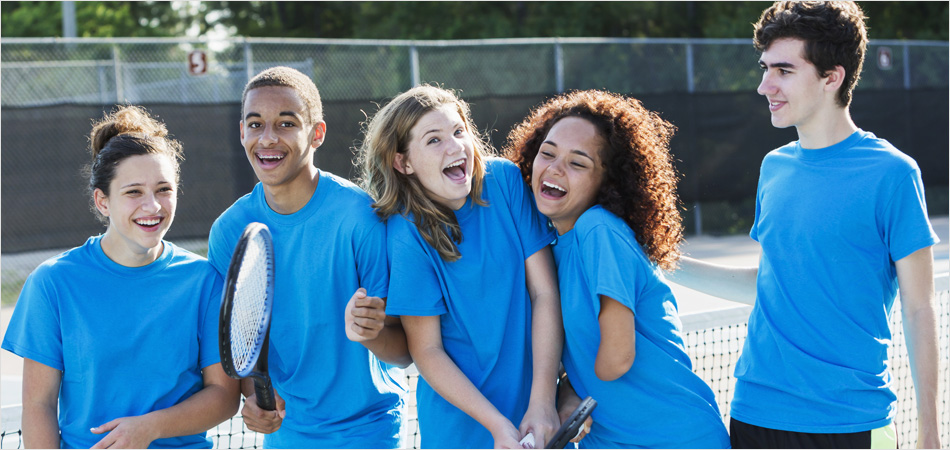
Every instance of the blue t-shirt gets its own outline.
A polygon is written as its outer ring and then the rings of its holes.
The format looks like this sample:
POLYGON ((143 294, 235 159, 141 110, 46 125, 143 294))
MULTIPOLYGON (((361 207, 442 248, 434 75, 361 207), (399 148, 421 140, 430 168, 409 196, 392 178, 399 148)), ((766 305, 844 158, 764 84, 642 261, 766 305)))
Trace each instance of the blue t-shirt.
MULTIPOLYGON (((479 206, 468 199, 463 207, 455 212, 463 237, 458 246, 461 258, 454 262, 446 262, 422 237, 411 220, 397 214, 388 220, 388 245, 392 269, 387 310, 390 314, 417 316, 440 316, 443 346, 446 353, 484 396, 517 427, 527 409, 532 377, 531 341, 531 307, 526 285, 525 260, 553 241, 554 233, 547 225, 547 219, 538 213, 532 196, 515 165, 507 160, 492 158, 487 161, 482 198, 488 202, 488 207, 479 206)), ((493 448, 493 438, 487 429, 437 394, 424 378, 419 377, 417 397, 421 444, 423 448, 493 448)))
POLYGON ((938 241, 928 219, 920 173, 915 161, 871 133, 859 130, 840 143, 821 149, 803 149, 796 141, 769 153, 763 160, 757 194, 756 217, 750 235, 763 246, 757 281, 757 299, 748 323, 748 337, 735 371, 737 382, 730 415, 741 421, 766 428, 815 433, 844 433, 866 431, 890 424, 896 405, 888 359, 891 336, 888 324, 897 289, 895 262, 938 241))
POLYGON ((264 446, 272 448, 395 448, 401 445, 405 387, 403 370, 380 361, 364 345, 349 340, 345 333, 344 313, 347 302, 359 287, 365 287, 369 296, 387 297, 388 281, 385 227, 373 211, 370 197, 355 185, 328 172, 321 171, 317 188, 308 203, 299 211, 286 215, 276 213, 267 205, 262 185, 258 183, 252 192, 239 199, 215 221, 210 234, 209 260, 221 274, 226 273, 234 247, 248 222, 259 222, 268 226, 273 237, 275 260, 275 287, 269 346, 269 372, 276 391, 286 402, 286 415, 279 430, 265 437, 264 446))
MULTIPOLYGON (((62 446, 69 448, 89 448, 106 436, 92 433, 90 429, 120 417, 137 416, 176 405, 204 388, 201 369, 220 362, 218 348, 218 312, 221 295, 222 280, 205 259, 163 240, 164 251, 156 261, 141 267, 125 267, 109 259, 101 248, 101 236, 88 238, 85 244, 45 261, 28 278, 23 287, 2 344, 3 349, 63 372, 59 396, 59 422, 62 446)), ((161 439, 152 442, 149 448, 211 448, 212 442, 204 433, 194 435, 161 439)))
POLYGON ((565 333, 563 362, 572 385, 581 398, 591 395, 599 404, 592 414, 594 422, 589 435, 580 442, 582 448, 729 448, 729 438, 712 391, 708 385, 692 371, 692 365, 684 347, 676 300, 656 265, 650 261, 636 240, 634 233, 624 221, 598 204, 580 215, 573 229, 560 236, 553 250, 557 266, 565 333), (635 359, 629 371, 614 381, 603 381, 596 376, 594 369, 600 341, 600 295, 611 297, 631 310, 635 320, 635 359))

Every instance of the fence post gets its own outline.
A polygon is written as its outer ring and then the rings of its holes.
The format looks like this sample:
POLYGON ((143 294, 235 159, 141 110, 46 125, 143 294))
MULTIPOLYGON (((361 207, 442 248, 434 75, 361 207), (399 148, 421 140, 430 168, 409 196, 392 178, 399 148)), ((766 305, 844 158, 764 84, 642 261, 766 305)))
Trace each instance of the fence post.
POLYGON ((120 66, 120 60, 118 43, 113 43, 113 64, 115 72, 116 96, 117 103, 122 104, 124 101, 124 92, 122 76, 122 70, 120 66))
POLYGON ((562 45, 559 38, 555 38, 555 76, 556 90, 559 94, 564 92, 564 73, 563 54, 562 45))
POLYGON ((254 76, 253 63, 253 55, 251 47, 249 42, 244 37, 244 51, 246 68, 247 78, 248 83, 254 76))
POLYGON ((419 68, 419 60, 418 49, 414 42, 409 47, 410 69, 410 77, 412 85, 411 87, 419 86, 421 83, 419 68))
MULTIPOLYGON (((695 92, 694 75, 694 58, 693 45, 692 41, 687 41, 686 46, 686 64, 687 86, 687 92, 692 96, 695 92)), ((698 195, 693 207, 694 213, 694 221, 695 231, 697 235, 703 235, 702 216, 702 210, 698 195)), ((690 139, 691 144, 695 145, 695 138, 690 139)), ((694 114, 693 110, 691 105, 690 110, 691 117, 694 114)), ((692 100, 689 104, 692 105, 692 100)))
POLYGON ((910 67, 910 63, 909 46, 906 42, 903 45, 903 68, 904 90, 911 90, 910 67))

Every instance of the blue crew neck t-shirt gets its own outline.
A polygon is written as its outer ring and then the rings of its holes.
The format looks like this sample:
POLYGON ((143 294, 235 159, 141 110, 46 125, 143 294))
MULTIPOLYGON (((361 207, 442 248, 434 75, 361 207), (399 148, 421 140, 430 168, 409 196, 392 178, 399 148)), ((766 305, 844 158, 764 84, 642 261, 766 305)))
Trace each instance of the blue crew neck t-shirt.
POLYGON ((636 240, 634 233, 624 221, 598 204, 580 215, 573 229, 559 236, 553 252, 557 263, 565 337, 563 362, 572 386, 581 398, 591 395, 599 404, 592 414, 594 422, 589 434, 580 443, 580 448, 729 448, 729 438, 712 391, 708 385, 692 371, 692 364, 685 350, 676 300, 657 266, 650 261, 636 240), (630 369, 617 380, 604 381, 596 376, 594 369, 600 341, 600 298, 603 294, 632 310, 635 321, 635 359, 630 369))
MULTIPOLYGON (((423 238, 410 218, 396 215, 388 220, 389 254, 392 268, 387 312, 394 315, 440 316, 443 346, 446 353, 484 396, 517 427, 521 421, 529 403, 532 372, 531 343, 531 307, 526 285, 525 260, 552 242, 554 234, 536 208, 533 198, 517 167, 507 159, 490 158, 486 163, 483 197, 489 206, 474 205, 470 198, 455 213, 462 232, 462 241, 457 245, 462 257, 454 262, 446 262, 423 238)), ((493 437, 482 425, 440 396, 421 376, 417 388, 418 413, 422 448, 493 448, 493 437)))
MULTIPOLYGON (((89 448, 106 436, 92 433, 90 429, 120 417, 137 416, 176 405, 187 399, 204 387, 201 369, 219 362, 217 331, 222 281, 205 259, 163 240, 164 250, 156 261, 141 267, 125 267, 109 259, 101 248, 102 235, 88 238, 85 244, 50 259, 39 266, 25 282, 1 347, 20 356, 62 371, 58 421, 61 433, 61 444, 66 448, 89 448)), ((203 432, 195 435, 158 439, 151 443, 150 448, 211 448, 212 442, 203 432)))
POLYGON ((887 354, 891 343, 889 318, 898 288, 894 262, 939 241, 928 220, 920 172, 915 161, 872 133, 858 130, 841 142, 823 149, 803 149, 797 141, 770 152, 763 160, 757 194, 755 220, 750 235, 763 246, 757 281, 757 299, 748 322, 748 335, 735 372, 737 382, 730 415, 740 421, 767 428, 810 433, 849 433, 875 429, 891 423, 897 408, 887 354))
POLYGON ((226 273, 235 244, 249 222, 259 222, 268 226, 273 238, 275 258, 275 289, 269 343, 269 372, 276 391, 286 402, 286 415, 277 431, 265 436, 264 445, 270 448, 399 448, 402 444, 406 389, 403 370, 378 360, 365 346, 347 339, 344 327, 344 313, 346 304, 359 287, 365 287, 369 296, 387 297, 388 277, 385 228, 371 207, 372 199, 353 183, 321 170, 318 185, 308 203, 299 211, 286 215, 276 213, 267 205, 262 184, 258 183, 252 192, 238 200, 215 221, 209 243, 209 260, 221 274, 226 273))

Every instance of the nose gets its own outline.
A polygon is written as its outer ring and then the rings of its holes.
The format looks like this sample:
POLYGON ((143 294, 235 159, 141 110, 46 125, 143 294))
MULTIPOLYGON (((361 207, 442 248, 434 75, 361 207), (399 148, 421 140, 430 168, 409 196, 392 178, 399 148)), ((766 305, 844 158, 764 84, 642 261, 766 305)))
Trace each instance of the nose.
POLYGON ((161 209, 161 205, 158 200, 157 196, 153 193, 149 193, 144 196, 141 208, 143 212, 150 213, 156 213, 161 209))
POLYGON ((260 142, 262 145, 269 146, 274 144, 278 141, 274 127, 269 125, 265 125, 260 138, 260 142))
POLYGON ((757 89, 757 93, 764 96, 770 95, 775 93, 776 91, 775 87, 772 81, 772 78, 769 71, 765 71, 763 74, 762 79, 757 89))
POLYGON ((446 149, 446 153, 449 155, 453 155, 457 153, 461 153, 465 147, 467 137, 463 137, 461 138, 457 138, 451 139, 449 144, 446 149))
POLYGON ((564 158, 559 157, 549 163, 548 170, 554 174, 558 175, 562 175, 565 173, 565 169, 564 165, 566 162, 564 158))

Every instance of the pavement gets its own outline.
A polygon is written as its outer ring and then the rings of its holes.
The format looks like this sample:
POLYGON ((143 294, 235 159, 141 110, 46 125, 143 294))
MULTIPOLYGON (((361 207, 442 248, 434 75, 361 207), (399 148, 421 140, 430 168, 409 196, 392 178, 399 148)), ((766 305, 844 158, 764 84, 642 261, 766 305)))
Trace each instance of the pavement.
MULTIPOLYGON (((688 237, 682 249, 684 254, 705 261, 735 266, 757 266, 761 250, 758 244, 746 235, 719 236, 698 236, 688 237)), ((713 311, 727 310, 737 308, 740 304, 708 295, 671 283, 672 290, 677 299, 681 316, 709 314, 713 311)), ((0 402, 3 406, 21 404, 22 366, 22 359, 4 350, 0 354, 0 402)), ((931 220, 941 242, 934 247, 934 267, 935 277, 947 277, 950 269, 950 217, 938 217, 931 220)), ((18 261, 43 261, 36 256, 11 255, 1 257, 4 270, 14 270, 18 261)), ((5 307, 0 310, 0 334, 5 334, 13 307, 5 307)), ((51 256, 60 252, 53 251, 42 253, 51 256)))

